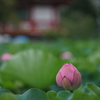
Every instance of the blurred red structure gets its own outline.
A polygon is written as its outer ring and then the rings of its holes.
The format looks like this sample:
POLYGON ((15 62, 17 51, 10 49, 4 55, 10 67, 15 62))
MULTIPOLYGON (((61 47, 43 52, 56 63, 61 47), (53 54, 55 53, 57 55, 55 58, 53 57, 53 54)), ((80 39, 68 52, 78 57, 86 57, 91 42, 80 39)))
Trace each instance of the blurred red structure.
POLYGON ((21 21, 17 27, 13 26, 15 25, 11 23, 12 22, 6 24, 3 28, 3 33, 7 33, 13 35, 20 35, 18 34, 23 35, 21 34, 26 35, 43 35, 43 32, 47 30, 50 30, 57 29, 60 24, 59 21, 60 23, 60 6, 67 3, 72 0, 16 0, 18 1, 16 5, 17 5, 18 12, 20 17, 21 17, 21 21))

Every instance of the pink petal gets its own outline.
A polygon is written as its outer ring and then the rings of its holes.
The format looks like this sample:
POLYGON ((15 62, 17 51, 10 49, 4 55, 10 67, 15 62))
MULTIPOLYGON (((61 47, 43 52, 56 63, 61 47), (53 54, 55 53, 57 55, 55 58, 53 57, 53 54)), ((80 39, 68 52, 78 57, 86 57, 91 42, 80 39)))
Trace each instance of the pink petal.
POLYGON ((56 77, 56 81, 59 87, 60 85, 62 88, 62 79, 63 79, 60 72, 59 71, 56 77))
POLYGON ((73 76, 75 75, 73 75, 75 70, 76 70, 72 65, 68 64, 64 64, 62 68, 61 67, 60 71, 62 78, 66 76, 72 83, 73 80, 73 76))
POLYGON ((74 69, 77 70, 77 68, 70 63, 69 65, 74 69))
POLYGON ((76 89, 81 85, 82 81, 81 74, 77 71, 74 72, 73 85, 73 89, 76 89))
POLYGON ((70 80, 65 77, 64 76, 62 83, 63 88, 64 88, 70 91, 74 89, 72 89, 72 85, 70 81, 70 80))
POLYGON ((5 61, 12 58, 12 54, 6 53, 2 55, 1 58, 2 61, 5 61))

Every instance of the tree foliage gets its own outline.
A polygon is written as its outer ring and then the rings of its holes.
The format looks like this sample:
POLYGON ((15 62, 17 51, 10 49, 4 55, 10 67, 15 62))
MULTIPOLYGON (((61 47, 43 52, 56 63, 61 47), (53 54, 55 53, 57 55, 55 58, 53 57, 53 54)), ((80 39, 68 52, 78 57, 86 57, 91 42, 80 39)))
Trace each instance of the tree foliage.
POLYGON ((15 0, 0 0, 0 22, 3 23, 7 22, 8 21, 13 20, 13 19, 15 16, 14 6, 15 4, 15 0))
POLYGON ((95 18, 97 17, 96 12, 96 10, 94 6, 90 0, 73 0, 73 3, 70 4, 69 9, 67 8, 64 13, 64 16, 66 16, 70 13, 74 11, 82 12, 83 13, 87 15, 91 15, 94 19, 95 18), (67 11, 66 12, 66 10, 67 10, 67 11))

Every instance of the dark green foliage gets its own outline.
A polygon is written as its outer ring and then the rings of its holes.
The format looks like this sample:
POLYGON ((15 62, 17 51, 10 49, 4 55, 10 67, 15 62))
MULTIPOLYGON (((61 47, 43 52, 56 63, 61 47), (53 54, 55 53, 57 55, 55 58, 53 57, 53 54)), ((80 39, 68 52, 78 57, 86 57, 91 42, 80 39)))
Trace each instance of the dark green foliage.
POLYGON ((16 16, 14 8, 15 9, 14 5, 15 7, 15 0, 0 0, 0 22, 2 23, 6 23, 8 20, 8 22, 14 20, 15 20, 16 16))
MULTIPOLYGON (((17 94, 15 95, 11 93, 8 93, 0 94, 0 100, 81 100, 79 99, 84 100, 100 100, 100 94, 99 96, 100 92, 100 88, 96 86, 93 84, 88 83, 86 87, 83 89, 86 89, 90 92, 88 93, 84 92, 80 90, 76 90, 72 93, 71 93, 66 90, 57 92, 53 91, 48 91, 46 94, 44 91, 34 88, 32 88, 28 90, 22 94, 17 94)), ((2 91, 1 89, 0 91, 2 91)))
POLYGON ((71 38, 77 38, 75 39, 82 38, 80 39, 85 38, 83 39, 90 38, 94 38, 98 36, 96 29, 97 31, 97 13, 96 9, 91 0, 73 0, 73 4, 72 2, 68 7, 67 5, 62 13, 62 25, 63 29, 61 35, 63 32, 63 30, 65 30, 64 32, 66 35, 66 37, 71 38))

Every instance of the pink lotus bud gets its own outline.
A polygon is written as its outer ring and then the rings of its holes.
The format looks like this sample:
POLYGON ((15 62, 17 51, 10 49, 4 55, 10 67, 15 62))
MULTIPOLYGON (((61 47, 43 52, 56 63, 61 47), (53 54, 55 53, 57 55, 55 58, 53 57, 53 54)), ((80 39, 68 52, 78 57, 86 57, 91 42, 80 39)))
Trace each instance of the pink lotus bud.
POLYGON ((58 85, 59 86, 64 88, 70 91, 72 91, 78 88, 79 88, 79 87, 81 84, 82 80, 80 72, 71 64, 66 63, 66 65, 65 63, 59 71, 56 77, 56 81, 58 85))
POLYGON ((72 53, 67 51, 67 52, 62 53, 60 56, 60 58, 65 59, 70 59, 72 57, 72 53))
POLYGON ((2 55, 1 58, 2 61, 5 61, 12 58, 12 54, 6 53, 2 55))

